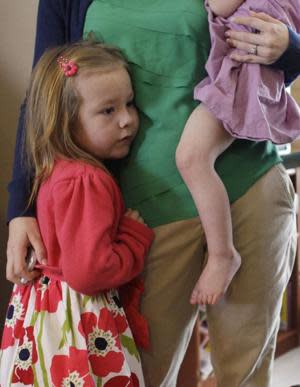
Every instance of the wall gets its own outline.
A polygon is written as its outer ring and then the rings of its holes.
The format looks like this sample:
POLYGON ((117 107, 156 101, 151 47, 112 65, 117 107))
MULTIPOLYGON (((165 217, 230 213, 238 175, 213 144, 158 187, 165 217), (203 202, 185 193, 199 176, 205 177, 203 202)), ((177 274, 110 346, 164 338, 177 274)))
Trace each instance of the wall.
POLYGON ((0 213, 0 333, 4 319, 11 286, 5 279, 6 253, 7 228, 6 223, 6 213, 7 197, 6 186, 10 179, 19 106, 23 98, 30 73, 33 53, 34 35, 37 6, 38 0, 28 0, 24 1, 16 0, 0 0, 0 113, 0 213))

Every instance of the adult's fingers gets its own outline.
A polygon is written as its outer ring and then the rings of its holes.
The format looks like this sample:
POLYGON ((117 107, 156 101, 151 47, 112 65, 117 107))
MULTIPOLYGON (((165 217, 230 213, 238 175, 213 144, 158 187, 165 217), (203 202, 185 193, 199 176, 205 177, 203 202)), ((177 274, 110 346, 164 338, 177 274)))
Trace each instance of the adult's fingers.
POLYGON ((239 31, 229 30, 225 32, 225 36, 230 39, 236 41, 240 43, 251 44, 252 46, 255 45, 264 45, 266 44, 264 35, 249 32, 245 31, 239 31))
POLYGON ((28 235, 29 240, 32 247, 36 256, 38 262, 45 265, 47 264, 46 253, 45 247, 39 232, 32 232, 34 233, 28 235))
POLYGON ((26 238, 20 240, 16 239, 16 235, 9 234, 11 235, 8 241, 7 248, 7 257, 6 276, 8 280, 15 283, 19 283, 21 274, 26 266, 25 259, 26 254, 29 243, 28 239, 26 238))
POLYGON ((245 63, 249 63, 266 64, 266 65, 269 64, 268 60, 264 57, 258 56, 251 54, 240 54, 236 52, 235 52, 230 55, 231 59, 233 59, 239 62, 245 63))
POLYGON ((18 284, 20 280, 20 276, 19 278, 15 273, 14 268, 13 261, 8 258, 8 254, 7 253, 7 257, 6 272, 6 278, 11 282, 16 283, 18 284))
POLYGON ((263 13, 253 13, 249 16, 236 16, 232 18, 231 17, 231 21, 235 23, 253 28, 255 30, 262 32, 268 32, 272 31, 273 27, 273 23, 274 24, 282 23, 277 20, 263 13))
POLYGON ((252 33, 248 31, 236 31, 230 30, 226 31, 225 35, 230 46, 245 51, 245 54, 235 51, 231 57, 236 60, 242 62, 257 63, 267 65, 273 63, 280 58, 287 48, 289 43, 289 33, 286 25, 270 16, 263 13, 254 13, 252 12, 250 16, 231 18, 236 22, 256 29, 260 33, 252 33))
POLYGON ((258 12, 250 11, 250 15, 253 17, 257 18, 269 23, 279 24, 283 23, 282 22, 267 14, 262 12, 258 12))
POLYGON ((35 249, 37 249, 40 259, 45 257, 44 246, 41 239, 37 222, 35 218, 27 217, 19 217, 13 219, 9 224, 9 237, 7 245, 7 264, 6 273, 7 279, 15 283, 20 283, 20 279, 31 280, 40 274, 36 271, 30 272, 27 267, 25 259, 30 244, 35 249))
POLYGON ((30 282, 32 280, 41 274, 39 271, 28 271, 25 260, 25 256, 27 252, 27 249, 23 250, 25 255, 19 254, 21 255, 15 255, 17 250, 11 249, 7 249, 7 257, 6 274, 6 278, 10 281, 17 284, 21 284, 21 278, 23 278, 30 282))
POLYGON ((255 45, 248 43, 232 39, 226 39, 229 45, 240 50, 239 52, 233 51, 230 56, 231 58, 240 62, 244 62, 264 64, 266 65, 271 63, 274 59, 273 51, 271 48, 263 46, 255 45), (245 51, 244 55, 241 51, 245 51))

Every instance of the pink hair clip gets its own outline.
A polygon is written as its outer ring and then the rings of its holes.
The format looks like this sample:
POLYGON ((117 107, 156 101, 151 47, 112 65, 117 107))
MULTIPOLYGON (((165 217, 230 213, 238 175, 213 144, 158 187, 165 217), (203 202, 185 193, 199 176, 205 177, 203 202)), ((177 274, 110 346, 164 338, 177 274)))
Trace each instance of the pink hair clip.
POLYGON ((77 72, 78 70, 78 66, 72 61, 67 59, 62 56, 61 56, 56 60, 63 71, 65 75, 65 76, 70 77, 74 76, 77 72))

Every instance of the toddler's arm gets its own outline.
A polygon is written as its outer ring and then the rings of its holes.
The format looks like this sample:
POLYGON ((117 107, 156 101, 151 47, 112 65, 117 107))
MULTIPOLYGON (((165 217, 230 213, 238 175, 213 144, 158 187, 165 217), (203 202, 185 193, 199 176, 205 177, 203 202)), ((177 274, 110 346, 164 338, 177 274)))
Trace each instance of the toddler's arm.
POLYGON ((227 17, 231 15, 244 1, 245 0, 208 0, 208 3, 212 11, 215 15, 221 16, 226 18, 227 17))

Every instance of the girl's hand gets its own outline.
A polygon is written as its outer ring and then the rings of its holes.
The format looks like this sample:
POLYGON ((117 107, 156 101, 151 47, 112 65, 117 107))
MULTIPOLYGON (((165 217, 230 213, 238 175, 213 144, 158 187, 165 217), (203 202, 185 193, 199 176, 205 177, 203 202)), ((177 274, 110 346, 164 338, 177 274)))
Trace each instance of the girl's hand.
POLYGON ((257 13, 250 11, 250 16, 243 16, 235 17, 231 20, 235 23, 247 26, 256 29, 258 33, 245 32, 239 31, 228 30, 225 34, 228 44, 231 46, 245 51, 245 54, 234 52, 231 54, 231 58, 240 62, 257 63, 267 65, 273 63, 281 57, 288 47, 289 43, 289 34, 287 26, 281 22, 264 13, 257 13))
POLYGON ((32 271, 28 271, 25 259, 28 247, 31 245, 34 250, 38 262, 42 264, 47 264, 45 247, 41 239, 39 228, 36 219, 32 217, 17 217, 10 221, 9 226, 9 236, 7 246, 7 257, 6 276, 8 280, 14 283, 19 284, 25 283, 25 280, 30 281, 40 275, 40 272, 36 270, 32 271))
POLYGON ((127 210, 124 215, 125 216, 126 216, 139 222, 143 224, 145 224, 144 220, 143 219, 140 215, 138 211, 137 210, 127 209, 127 210))

